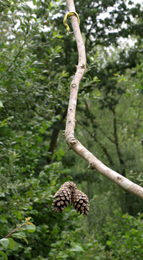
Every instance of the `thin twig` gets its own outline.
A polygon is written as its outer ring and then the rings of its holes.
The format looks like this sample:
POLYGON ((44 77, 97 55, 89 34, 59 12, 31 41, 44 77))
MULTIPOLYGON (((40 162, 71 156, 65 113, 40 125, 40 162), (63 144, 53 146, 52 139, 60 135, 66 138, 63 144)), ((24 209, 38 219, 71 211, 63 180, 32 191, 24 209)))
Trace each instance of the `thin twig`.
POLYGON ((8 237, 15 232, 20 228, 26 224, 26 222, 25 222, 12 231, 6 236, 4 237, 7 238, 8 237))

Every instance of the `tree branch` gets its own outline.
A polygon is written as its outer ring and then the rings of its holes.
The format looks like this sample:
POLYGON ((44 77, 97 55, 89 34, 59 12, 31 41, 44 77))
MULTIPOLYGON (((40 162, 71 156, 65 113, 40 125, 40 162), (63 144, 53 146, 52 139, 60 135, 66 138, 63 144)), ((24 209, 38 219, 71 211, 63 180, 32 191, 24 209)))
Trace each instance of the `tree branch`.
MULTIPOLYGON (((143 199, 143 188, 140 186, 134 183, 118 173, 109 168, 100 161, 90 152, 74 137, 75 121, 77 99, 79 84, 85 71, 86 65, 86 59, 85 48, 83 40, 81 34, 77 18, 74 14, 71 18, 71 22, 77 45, 78 53, 78 63, 77 70, 73 79, 71 83, 70 90, 70 96, 66 122, 65 137, 67 143, 71 149, 72 149, 89 163, 89 164, 88 168, 97 170, 103 175, 115 183, 123 189, 132 193, 143 199)), ((69 12, 75 12, 75 8, 73 0, 67 0, 67 3, 69 12)))

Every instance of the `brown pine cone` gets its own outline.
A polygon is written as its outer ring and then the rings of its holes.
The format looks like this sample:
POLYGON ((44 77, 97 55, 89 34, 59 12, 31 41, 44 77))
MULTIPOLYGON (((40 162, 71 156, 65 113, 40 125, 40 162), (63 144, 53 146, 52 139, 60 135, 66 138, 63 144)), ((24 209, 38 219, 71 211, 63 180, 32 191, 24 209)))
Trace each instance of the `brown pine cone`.
POLYGON ((61 187, 56 193, 54 196, 55 200, 54 200, 52 205, 56 208, 54 210, 58 213, 60 209, 61 213, 68 205, 69 203, 70 205, 72 194, 75 190, 76 189, 77 189, 75 184, 72 182, 65 182, 61 187))
POLYGON ((60 211, 62 212, 68 205, 69 204, 72 202, 73 205, 76 210, 82 214, 83 212, 83 215, 88 215, 89 207, 89 202, 88 198, 82 191, 78 190, 77 189, 76 184, 72 182, 65 182, 61 187, 56 193, 54 196, 54 200, 52 205, 56 208, 54 209, 57 213, 60 211))
POLYGON ((88 215, 89 207, 89 201, 87 196, 83 192, 79 190, 75 190, 75 192, 74 192, 72 197, 72 201, 74 208, 78 211, 76 212, 80 212, 81 215, 83 212, 83 215, 88 215))

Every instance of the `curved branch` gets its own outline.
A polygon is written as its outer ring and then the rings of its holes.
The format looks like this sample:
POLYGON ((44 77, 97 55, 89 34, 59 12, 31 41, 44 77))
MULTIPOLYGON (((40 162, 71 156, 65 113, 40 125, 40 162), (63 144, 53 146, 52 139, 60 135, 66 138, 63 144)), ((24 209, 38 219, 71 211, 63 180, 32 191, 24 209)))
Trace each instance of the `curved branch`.
MULTIPOLYGON (((143 199, 143 188, 116 172, 109 168, 100 161, 90 152, 74 137, 75 121, 76 108, 78 91, 80 81, 85 71, 86 65, 86 59, 85 48, 83 40, 81 34, 77 18, 74 14, 71 18, 71 22, 73 29, 77 45, 78 53, 78 63, 77 70, 71 84, 70 89, 70 96, 66 122, 65 137, 66 141, 70 148, 71 149, 72 149, 84 159, 85 159, 89 164, 88 168, 98 170, 101 174, 109 179, 115 183, 123 189, 132 193, 143 199)), ((73 0, 67 0, 67 3, 69 12, 75 12, 75 8, 73 0)))

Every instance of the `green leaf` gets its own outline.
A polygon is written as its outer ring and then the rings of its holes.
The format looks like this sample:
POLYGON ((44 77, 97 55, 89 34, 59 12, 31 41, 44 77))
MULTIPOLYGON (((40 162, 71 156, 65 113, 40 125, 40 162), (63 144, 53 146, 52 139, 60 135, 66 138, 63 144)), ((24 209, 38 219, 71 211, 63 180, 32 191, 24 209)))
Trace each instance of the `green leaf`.
POLYGON ((4 107, 2 102, 0 100, 0 108, 3 107, 4 107))
POLYGON ((2 251, 0 249, 0 254, 3 256, 5 260, 8 260, 8 258, 6 254, 2 251))
POLYGON ((36 226, 34 225, 26 225, 27 231, 30 232, 35 232, 36 228, 36 226))
POLYGON ((9 240, 6 238, 2 238, 4 239, 0 239, 0 243, 5 247, 3 248, 7 248, 9 244, 9 240))
POLYGON ((15 245, 15 241, 11 238, 8 238, 9 242, 8 248, 12 250, 13 249, 15 245))
POLYGON ((28 241, 25 237, 18 233, 13 233, 15 234, 11 235, 17 238, 22 238, 26 243, 28 246, 28 241))
POLYGON ((79 245, 75 245, 75 247, 71 248, 70 251, 74 251, 79 252, 84 251, 82 247, 79 245))
POLYGON ((22 219, 21 212, 22 211, 18 211, 14 213, 18 216, 16 217, 21 220, 22 219))
POLYGON ((68 255, 66 254, 62 255, 63 260, 64 259, 67 259, 68 255))
POLYGON ((107 242, 106 240, 106 245, 110 246, 112 243, 112 242, 108 240, 107 242))

